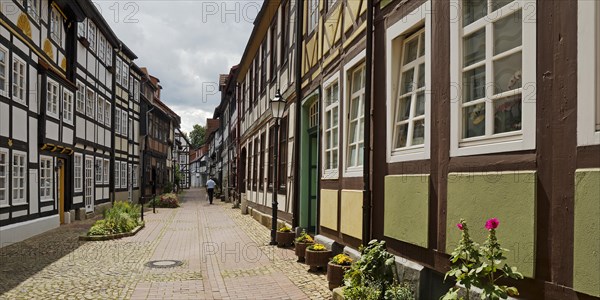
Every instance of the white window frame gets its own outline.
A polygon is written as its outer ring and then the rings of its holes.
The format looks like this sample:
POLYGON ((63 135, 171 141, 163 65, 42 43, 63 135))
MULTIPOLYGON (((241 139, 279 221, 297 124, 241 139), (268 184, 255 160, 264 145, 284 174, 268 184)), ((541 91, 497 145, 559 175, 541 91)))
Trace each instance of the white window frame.
POLYGON ((41 8, 40 10, 41 1, 43 0, 27 0, 27 12, 30 17, 37 23, 39 23, 40 19, 40 14, 41 8), (31 5, 33 1, 34 5, 31 5))
POLYGON ((97 32, 95 24, 90 20, 88 20, 88 26, 87 24, 88 30, 88 37, 87 37, 89 44, 89 48, 92 52, 96 52, 96 42, 97 32))
POLYGON ((121 84, 122 71, 121 70, 123 63, 123 62, 120 57, 117 56, 116 61, 115 74, 115 78, 117 83, 121 84))
POLYGON ((95 115, 96 98, 96 94, 92 89, 88 87, 86 90, 86 96, 85 94, 86 104, 86 115, 91 118, 93 119, 95 115), (92 95, 90 99, 90 94, 92 95))
POLYGON ((106 59, 106 64, 109 66, 111 66, 112 62, 112 48, 111 44, 110 44, 107 39, 106 44, 106 51, 105 55, 106 59))
POLYGON ((28 161, 26 152, 17 151, 13 151, 12 156, 11 170, 12 174, 12 197, 13 201, 12 204, 15 205, 27 204, 27 187, 28 161), (20 191, 22 193, 22 197, 17 197, 17 195, 20 191), (23 185, 16 184, 20 181, 18 180, 22 180, 23 185), (20 163, 16 164, 22 158, 22 166, 20 163), (22 170, 18 170, 19 167, 22 170))
POLYGON ((308 8, 307 28, 307 32, 310 33, 314 31, 318 25, 319 19, 319 7, 320 5, 319 0, 310 0, 307 2, 308 8))
POLYGON ((8 149, 0 148, 0 156, 4 158, 4 162, 0 161, 0 167, 3 167, 5 173, 0 173, 0 181, 4 182, 4 188, 0 188, 0 195, 2 195, 4 200, 0 200, 0 207, 5 207, 9 206, 8 191, 10 187, 9 180, 10 180, 9 176, 10 170, 9 158, 9 154, 8 149))
POLYGON ((323 103, 324 107, 322 117, 323 130, 322 139, 323 137, 322 146, 323 163, 322 168, 322 179, 339 179, 339 164, 342 150, 341 152, 339 141, 340 133, 340 121, 343 117, 340 111, 340 105, 342 102, 340 89, 342 88, 339 78, 339 72, 337 72, 323 83, 323 97, 327 97, 327 90, 335 84, 338 84, 337 97, 337 102, 332 104, 327 105, 327 99, 323 99, 323 103), (327 118, 328 112, 336 109, 338 113, 338 123, 334 125, 338 132, 337 147, 327 148, 326 133, 335 129, 327 127, 328 122, 327 118), (327 161, 326 157, 336 150, 337 150, 337 168, 330 169, 326 163, 327 161))
POLYGON ((86 155, 85 159, 84 174, 85 186, 84 199, 87 209, 87 203, 91 203, 92 207, 93 207, 94 184, 94 173, 93 169, 94 161, 92 156, 88 156, 86 155))
POLYGON ((122 123, 121 134, 122 136, 127 137, 128 135, 128 114, 127 110, 123 109, 122 112, 121 125, 122 123))
POLYGON ((63 121, 68 124, 73 125, 73 93, 67 89, 63 88, 63 121))
POLYGON ((121 134, 121 130, 122 124, 121 126, 122 119, 121 121, 122 116, 121 109, 117 107, 115 109, 115 121, 114 132, 117 134, 121 134))
POLYGON ((13 88, 12 95, 12 99, 16 102, 26 105, 26 83, 27 65, 24 60, 14 54, 13 53, 12 60, 12 90, 13 88), (23 75, 16 71, 17 69, 21 69, 23 71, 23 75), (15 95, 15 93, 16 92, 19 94, 15 95))
MULTIPOLYGON (((359 177, 363 176, 364 161, 362 166, 348 167, 348 141, 349 119, 348 121, 350 100, 352 98, 349 96, 351 79, 349 81, 349 73, 355 68, 361 66, 364 62, 366 54, 365 49, 345 65, 343 71, 343 86, 342 113, 340 116, 344 118, 342 131, 343 131, 342 157, 343 177, 359 177)), ((366 120, 367 112, 365 112, 363 120, 364 122, 366 120)), ((365 77, 365 80, 370 80, 365 77)))
POLYGON ((5 96, 3 97, 8 97, 8 90, 10 78, 9 71, 9 52, 7 48, 3 46, 0 45, 0 50, 4 55, 4 62, 0 61, 0 69, 4 68, 4 77, 0 77, 0 80, 4 80, 4 85, 0 85, 0 95, 5 96))
MULTIPOLYGON (((462 28, 462 1, 456 0, 451 0, 452 14, 459 17, 454 21, 450 22, 450 52, 451 90, 450 98, 451 106, 451 141, 450 156, 463 156, 535 149, 536 143, 535 133, 536 129, 536 40, 537 9, 535 0, 517 0, 462 28), (466 139, 462 140, 462 87, 461 83, 463 74, 462 51, 463 37, 482 28, 486 28, 486 52, 485 64, 492 64, 493 48, 493 38, 491 34, 494 22, 515 12, 522 8, 522 79, 521 98, 523 116, 521 130, 466 139)), ((490 108, 491 99, 486 94, 486 122, 493 120, 493 112, 490 108)), ((486 83, 490 83, 493 77, 492 67, 486 66, 486 83)), ((486 132, 493 132, 493 128, 486 128, 486 132)))
POLYGON ((99 34, 99 38, 98 55, 100 61, 103 62, 105 61, 106 41, 106 40, 102 34, 99 34))
POLYGON ((587 146, 600 144, 600 131, 596 130, 596 118, 600 118, 600 87, 598 83, 600 80, 600 47, 600 3, 597 1, 578 1, 578 43, 577 47, 578 51, 578 75, 577 73, 578 115, 577 129, 578 135, 578 146, 587 146))
POLYGON ((99 157, 96 157, 95 159, 94 168, 94 172, 95 184, 98 185, 103 184, 104 180, 103 177, 104 173, 103 168, 103 159, 99 157))
POLYGON ((110 127, 111 125, 111 117, 112 113, 111 108, 111 104, 108 99, 107 101, 106 99, 105 106, 105 114, 104 125, 110 127))
POLYGON ((115 188, 120 188, 121 184, 120 183, 120 178, 121 174, 120 171, 120 167, 121 163, 119 161, 115 161, 114 166, 114 177, 115 181, 114 184, 115 188))
POLYGON ((387 132, 387 140, 386 144, 387 158, 388 163, 429 159, 430 158, 431 134, 431 68, 431 1, 427 1, 416 9, 387 29, 386 36, 386 53, 388 53, 386 60, 386 92, 387 118, 386 122, 387 132), (394 149, 394 137, 395 119, 394 110, 400 80, 400 66, 403 54, 404 37, 422 27, 424 26, 425 34, 425 135, 424 144, 410 148, 394 149))
POLYGON ((57 7, 52 7, 50 17, 50 34, 52 39, 62 47, 62 30, 63 18, 61 14, 56 8, 57 7))
POLYGON ((76 102, 76 111, 80 113, 85 114, 86 112, 86 93, 85 86, 81 83, 77 83, 76 102))
POLYGON ((87 38, 87 19, 83 21, 78 23, 78 31, 77 33, 78 37, 87 38))
POLYGON ((39 177, 40 200, 43 202, 47 202, 54 201, 54 172, 53 167, 54 165, 53 158, 48 156, 40 156, 39 177))
POLYGON ((103 161, 103 179, 104 184, 109 184, 110 174, 110 160, 105 158, 103 161))
POLYGON ((47 90, 46 109, 47 115, 57 119, 59 119, 59 115, 60 91, 60 85, 55 81, 48 78, 47 81, 47 90))
POLYGON ((121 174, 120 172, 121 180, 121 188, 127 188, 128 186, 127 187, 128 182, 127 177, 128 166, 127 162, 121 162, 121 174))
POLYGON ((139 102, 140 100, 140 84, 139 80, 135 79, 133 81, 133 98, 135 102, 139 102))
POLYGON ((129 71, 129 66, 126 61, 122 61, 122 78, 121 76, 122 81, 121 83, 124 88, 128 89, 129 71))
POLYGON ((132 184, 134 188, 138 188, 139 186, 139 178, 138 180, 139 172, 139 165, 135 164, 136 165, 133 165, 132 175, 132 179, 133 183, 132 184))
POLYGON ((105 105, 105 101, 103 97, 99 95, 98 94, 96 101, 96 116, 97 114, 96 121, 100 123, 100 124, 104 124, 104 120, 105 112, 104 114, 105 105))
POLYGON ((75 153, 74 156, 74 191, 77 192, 82 192, 83 190, 83 155, 80 153, 75 153))
POLYGON ((133 118, 129 117, 128 120, 128 126, 127 137, 132 140, 134 138, 133 133, 133 118))

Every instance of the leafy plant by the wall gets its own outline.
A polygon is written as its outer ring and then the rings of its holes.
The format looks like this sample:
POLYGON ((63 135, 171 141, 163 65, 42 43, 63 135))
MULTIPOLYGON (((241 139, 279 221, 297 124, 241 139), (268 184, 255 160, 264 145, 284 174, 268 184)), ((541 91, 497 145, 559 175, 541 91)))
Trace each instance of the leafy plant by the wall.
POLYGON ((466 292, 466 298, 459 297, 459 287, 452 287, 441 299, 443 300, 470 299, 470 292, 474 286, 482 290, 481 299, 506 299, 510 296, 515 296, 519 295, 517 288, 503 285, 498 285, 496 282, 502 278, 523 279, 523 275, 517 271, 516 267, 511 267, 502 261, 507 260, 503 253, 509 250, 501 248, 496 235, 496 230, 499 225, 499 219, 493 218, 486 222, 485 227, 489 232, 487 239, 481 247, 471 239, 466 221, 462 218, 457 225, 458 229, 462 231, 461 239, 457 247, 451 254, 451 270, 446 273, 446 278, 451 277, 456 279, 458 285, 464 285, 466 292))

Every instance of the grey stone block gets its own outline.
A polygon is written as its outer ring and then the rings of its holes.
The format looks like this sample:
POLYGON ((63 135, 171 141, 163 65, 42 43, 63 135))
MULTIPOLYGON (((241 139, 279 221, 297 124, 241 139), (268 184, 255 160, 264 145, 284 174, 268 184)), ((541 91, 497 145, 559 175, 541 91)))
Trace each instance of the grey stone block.
POLYGON ((343 292, 343 287, 339 287, 333 290, 333 294, 332 299, 335 300, 342 300, 344 299, 343 292))

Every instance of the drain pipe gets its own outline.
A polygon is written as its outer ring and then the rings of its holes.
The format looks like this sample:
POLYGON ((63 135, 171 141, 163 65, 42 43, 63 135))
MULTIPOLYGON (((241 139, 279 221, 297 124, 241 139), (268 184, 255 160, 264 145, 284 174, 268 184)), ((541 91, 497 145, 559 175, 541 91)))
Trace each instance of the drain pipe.
POLYGON ((302 73, 301 69, 302 56, 303 26, 303 14, 304 0, 296 0, 296 28, 295 79, 295 87, 296 101, 295 110, 294 151, 294 162, 295 168, 294 172, 293 189, 294 194, 292 227, 299 227, 300 191, 300 178, 301 174, 299 165, 301 148, 300 142, 301 140, 301 120, 302 86, 302 73))
POLYGON ((365 78, 367 79, 365 83, 365 110, 364 143, 363 174, 364 183, 363 202, 363 224, 362 243, 365 247, 369 242, 371 238, 371 209, 372 211, 370 177, 371 165, 370 161, 372 148, 371 147, 371 125, 372 115, 371 111, 372 107, 372 63, 373 41, 373 0, 368 0, 367 3, 366 36, 366 60, 365 65, 366 71, 365 78))

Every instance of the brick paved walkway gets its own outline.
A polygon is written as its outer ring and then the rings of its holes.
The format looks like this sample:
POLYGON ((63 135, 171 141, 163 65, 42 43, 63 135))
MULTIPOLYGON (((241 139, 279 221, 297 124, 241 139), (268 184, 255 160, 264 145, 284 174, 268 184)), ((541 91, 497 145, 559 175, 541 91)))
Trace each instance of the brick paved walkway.
POLYGON ((68 225, 20 243, 0 248, 0 299, 329 299, 330 295, 324 275, 308 273, 308 267, 297 262, 292 250, 267 246, 270 238, 268 230, 250 217, 241 215, 238 209, 231 209, 229 204, 208 205, 203 190, 191 190, 186 192, 180 209, 159 209, 157 214, 146 213, 146 228, 133 237, 113 241, 99 242, 78 242, 77 236, 88 229, 92 222, 88 221, 68 225), (148 262, 157 260, 180 260, 184 265, 174 268, 152 269, 144 265, 148 262))

